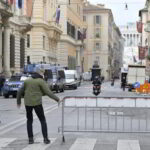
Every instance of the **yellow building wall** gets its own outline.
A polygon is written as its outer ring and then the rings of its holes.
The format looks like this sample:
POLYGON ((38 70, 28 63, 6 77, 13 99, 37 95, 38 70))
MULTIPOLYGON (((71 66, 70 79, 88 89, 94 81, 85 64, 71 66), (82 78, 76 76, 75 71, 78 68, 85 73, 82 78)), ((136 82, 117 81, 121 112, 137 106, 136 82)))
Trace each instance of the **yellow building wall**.
POLYGON ((76 14, 74 12, 72 9, 68 7, 67 11, 67 15, 68 19, 70 19, 72 23, 82 28, 84 25, 84 24, 80 17, 76 14))
POLYGON ((67 45, 68 51, 68 56, 72 56, 76 57, 76 47, 71 44, 68 43, 67 45))

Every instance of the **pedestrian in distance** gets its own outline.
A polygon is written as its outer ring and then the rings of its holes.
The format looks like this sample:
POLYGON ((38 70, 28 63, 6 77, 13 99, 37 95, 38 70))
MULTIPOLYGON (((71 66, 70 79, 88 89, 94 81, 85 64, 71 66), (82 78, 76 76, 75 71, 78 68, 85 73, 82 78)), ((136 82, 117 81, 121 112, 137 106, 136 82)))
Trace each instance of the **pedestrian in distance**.
POLYGON ((123 91, 125 91, 126 81, 125 75, 124 77, 123 75, 122 81, 122 85, 123 91))
POLYGON ((2 75, 4 74, 0 75, 0 97, 2 94, 2 92, 5 80, 6 80, 4 75, 2 75))
POLYGON ((49 89, 47 84, 46 83, 43 78, 44 73, 44 69, 38 68, 36 69, 36 73, 32 74, 30 79, 25 80, 24 85, 18 90, 17 95, 17 105, 19 109, 21 106, 21 99, 23 95, 24 97, 24 102, 26 111, 27 123, 27 131, 29 140, 29 144, 33 144, 34 142, 33 130, 32 126, 33 122, 33 108, 38 118, 40 121, 42 130, 43 138, 44 140, 42 141, 46 144, 49 144, 50 142, 49 138, 48 137, 47 125, 42 104, 42 96, 46 95, 53 99, 54 100, 59 103, 60 102, 59 98, 52 93, 49 89))
POLYGON ((115 78, 112 78, 111 81, 111 86, 114 86, 115 78))

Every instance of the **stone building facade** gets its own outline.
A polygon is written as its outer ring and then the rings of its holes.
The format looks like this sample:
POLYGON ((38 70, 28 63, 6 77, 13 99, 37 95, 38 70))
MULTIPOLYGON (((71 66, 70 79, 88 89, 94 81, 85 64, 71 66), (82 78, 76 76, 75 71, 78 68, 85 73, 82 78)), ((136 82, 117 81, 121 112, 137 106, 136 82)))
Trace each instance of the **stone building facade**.
POLYGON ((146 65, 146 75, 150 77, 150 59, 147 59, 147 56, 150 55, 150 4, 149 0, 146 0, 145 7, 139 11, 140 22, 142 23, 142 27, 140 35, 140 46, 143 47, 148 47, 145 50, 145 57, 142 61, 142 64, 145 65, 146 65))
POLYGON ((61 26, 57 23, 56 22, 55 16, 56 10, 58 6, 57 1, 53 0, 34 0, 33 7, 32 5, 33 10, 31 22, 32 26, 33 26, 30 32, 28 32, 26 36, 27 40, 26 47, 27 45, 27 63, 42 63, 57 64, 58 59, 57 58, 57 44, 60 38, 61 32, 62 34, 61 26))
POLYGON ((136 23, 134 22, 130 22, 123 26, 120 26, 121 33, 123 37, 125 40, 124 56, 123 58, 124 64, 125 67, 129 65, 127 64, 136 64, 140 63, 139 56, 139 52, 138 47, 140 44, 140 32, 139 34, 137 30, 136 23))
MULTIPOLYGON (((113 54, 115 50, 114 49, 114 45, 120 41, 121 36, 119 32, 119 29, 115 30, 116 26, 114 22, 113 15, 110 9, 105 8, 104 5, 99 4, 95 5, 93 5, 88 2, 86 2, 84 6, 84 20, 87 24, 87 36, 85 41, 86 45, 84 56, 85 64, 84 69, 85 67, 85 71, 89 71, 92 67, 94 64, 98 64, 102 70, 101 73, 105 78, 107 80, 111 79, 112 76, 114 72, 114 64, 116 64, 116 62, 120 63, 116 58, 114 61, 114 55, 113 54), (117 38, 116 40, 114 36, 115 34, 114 33, 118 34, 117 38)), ((120 64, 116 66, 120 67, 120 64)))
MULTIPOLYGON (((7 76, 9 76, 15 73, 20 73, 22 70, 24 66, 25 60, 25 54, 26 56, 25 49, 26 38, 25 36, 26 32, 30 30, 32 26, 30 24, 30 18, 27 14, 26 10, 24 10, 24 7, 22 9, 18 8, 16 3, 10 4, 9 4, 7 0, 1 0, 0 3, 0 43, 0 72, 6 75, 7 76)), ((23 4, 24 5, 25 7, 25 4, 23 4)))
POLYGON ((69 0, 59 0, 59 3, 61 11, 60 24, 62 27, 63 33, 61 36, 60 41, 58 44, 58 49, 57 54, 58 60, 58 64, 61 64, 69 68, 70 69, 77 69, 77 71, 81 72, 84 70, 83 67, 81 67, 83 63, 83 51, 84 51, 82 38, 83 30, 85 27, 85 25, 83 21, 83 0, 70 0, 70 4, 69 5, 69 0))
POLYGON ((112 59, 113 57, 112 62, 112 68, 113 76, 117 77, 118 79, 120 76, 121 67, 123 66, 123 61, 124 47, 124 43, 125 41, 123 37, 119 28, 120 27, 117 27, 114 23, 113 28, 113 50, 112 55, 113 53, 112 59))

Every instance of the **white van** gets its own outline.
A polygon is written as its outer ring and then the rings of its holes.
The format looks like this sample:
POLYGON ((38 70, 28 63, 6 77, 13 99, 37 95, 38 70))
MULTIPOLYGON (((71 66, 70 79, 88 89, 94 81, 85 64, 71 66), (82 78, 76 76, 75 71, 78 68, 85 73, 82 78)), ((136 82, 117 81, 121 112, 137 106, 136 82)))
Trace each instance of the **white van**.
POLYGON ((77 89, 77 88, 80 84, 80 77, 78 75, 76 70, 67 70, 63 71, 65 72, 66 81, 65 84, 66 88, 72 88, 77 89))

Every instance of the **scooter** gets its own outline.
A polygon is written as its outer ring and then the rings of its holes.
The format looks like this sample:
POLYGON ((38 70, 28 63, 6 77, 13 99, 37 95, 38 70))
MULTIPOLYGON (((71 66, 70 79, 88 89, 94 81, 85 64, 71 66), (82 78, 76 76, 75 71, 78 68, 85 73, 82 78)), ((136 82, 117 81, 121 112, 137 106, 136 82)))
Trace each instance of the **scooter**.
POLYGON ((97 84, 96 84, 94 85, 93 86, 93 94, 97 96, 98 95, 100 94, 101 90, 101 85, 97 84))
POLYGON ((111 82, 111 86, 114 86, 114 79, 112 79, 111 82))

